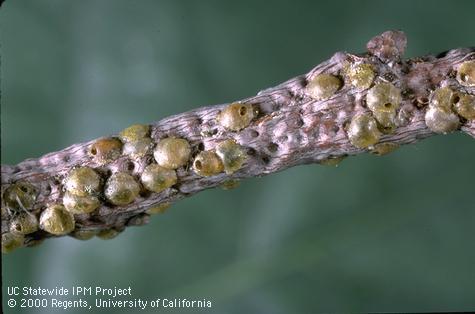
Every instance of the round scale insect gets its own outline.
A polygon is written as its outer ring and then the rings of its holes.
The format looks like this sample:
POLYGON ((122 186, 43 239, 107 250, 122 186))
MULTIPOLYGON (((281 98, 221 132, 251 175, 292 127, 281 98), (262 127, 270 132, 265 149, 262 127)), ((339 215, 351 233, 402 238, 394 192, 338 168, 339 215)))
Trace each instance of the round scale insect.
POLYGON ((371 115, 367 113, 358 114, 353 117, 348 127, 347 132, 350 142, 355 146, 359 148, 366 148, 375 144, 378 142, 381 135, 380 131, 378 129, 376 121, 371 115))
POLYGON ((74 195, 81 196, 85 196, 98 193, 100 187, 101 179, 98 173, 93 169, 89 167, 78 167, 71 170, 66 178, 64 182, 65 190, 74 195))
POLYGON ((153 142, 151 138, 144 138, 136 141, 130 142, 125 143, 123 146, 123 153, 130 156, 134 158, 139 158, 144 156, 150 152, 153 146, 153 142))
POLYGON ((232 180, 228 180, 224 181, 221 185, 221 188, 224 190, 231 190, 236 188, 239 187, 240 183, 240 181, 236 179, 230 179, 232 180))
POLYGON ((156 164, 152 164, 147 166, 142 173, 141 177, 141 181, 145 188, 151 191, 158 193, 172 186, 177 183, 177 176, 175 170, 165 168, 160 166, 156 164))
POLYGON ((201 151, 195 158, 193 162, 193 168, 196 173, 201 176, 212 176, 217 174, 223 171, 224 167, 222 162, 218 155, 213 151, 201 151))
POLYGON ((41 229, 52 234, 57 235, 64 235, 69 233, 73 231, 75 227, 75 220, 73 214, 66 210, 65 206, 56 204, 48 207, 41 213, 40 218, 39 224, 41 229))
POLYGON ((172 204, 168 202, 164 202, 154 207, 150 208, 145 212, 148 214, 163 214, 171 205, 172 204))
POLYGON ((454 104, 459 97, 457 95, 450 87, 442 87, 437 89, 431 94, 431 96, 429 102, 429 106, 432 107, 436 108, 449 112, 451 111, 454 104))
POLYGON ((436 133, 444 134, 455 131, 459 126, 460 122, 459 118, 452 110, 455 103, 459 101, 460 97, 456 95, 454 91, 448 87, 443 87, 435 90, 432 94, 429 101, 429 106, 425 114, 425 123, 430 130, 436 133))
POLYGON ((37 196, 38 192, 36 188, 31 184, 27 182, 23 181, 18 181, 9 186, 4 192, 3 196, 3 200, 6 207, 10 214, 14 213, 18 213, 32 208, 36 201, 37 196))
POLYGON ((395 128, 396 124, 396 111, 399 107, 401 102, 401 93, 399 89, 390 83, 378 83, 369 90, 366 96, 366 101, 368 108, 372 111, 373 115, 382 127, 387 130, 390 131, 395 128))
POLYGON ((121 206, 122 205, 126 205, 133 202, 138 195, 140 191, 140 187, 134 177, 127 173, 123 172, 119 172, 112 174, 106 182, 104 190, 104 195, 112 204, 121 206))
POLYGON ((38 229, 38 224, 39 226, 38 220, 34 214, 24 211, 26 212, 22 212, 15 217, 10 221, 9 229, 11 233, 19 234, 23 234, 23 235, 32 233, 37 231, 38 229))
POLYGON ((76 230, 69 235, 75 238, 75 239, 82 240, 88 240, 94 237, 98 232, 95 230, 76 230))
POLYGON ((331 166, 336 167, 344 160, 346 156, 339 156, 337 157, 330 157, 319 161, 319 164, 326 166, 331 166))
POLYGON ((250 122, 256 117, 258 113, 256 108, 250 104, 234 103, 229 105, 220 112, 217 116, 217 121, 220 125, 229 130, 234 131, 238 131, 243 129, 249 126, 250 122))
POLYGON ((389 134, 393 133, 397 126, 397 113, 395 112, 388 112, 381 111, 373 113, 373 115, 376 119, 378 123, 380 131, 385 134, 389 134))
POLYGON ((380 156, 388 154, 396 150, 399 146, 398 144, 389 142, 385 142, 387 143, 381 143, 374 145, 373 149, 370 152, 374 154, 380 156))
POLYGON ((187 164, 191 154, 191 149, 190 145, 187 140, 180 138, 175 138, 171 137, 169 138, 165 138, 159 141, 154 151, 154 157, 157 163, 161 166, 168 169, 176 169, 187 164))
POLYGON ((122 147, 122 143, 119 139, 115 138, 104 138, 96 141, 91 145, 90 152, 96 162, 100 164, 105 164, 115 160, 121 156, 122 147))
POLYGON ((97 237, 101 239, 106 240, 112 239, 118 236, 121 232, 116 230, 117 229, 110 228, 112 229, 108 229, 102 230, 97 233, 97 237))
POLYGON ((224 169, 227 174, 231 174, 240 169, 246 160, 247 156, 245 152, 242 147, 233 140, 229 139, 221 142, 216 145, 215 150, 216 154, 218 155, 222 162, 224 169))
POLYGON ((67 191, 63 197, 63 204, 67 210, 74 214, 86 214, 92 212, 100 206, 100 200, 95 196, 90 195, 82 196, 75 195, 67 191))
POLYGON ((427 109, 425 116, 425 122, 428 128, 432 131, 436 133, 445 134, 455 131, 459 127, 460 121, 457 115, 451 112, 448 112, 439 108, 434 107, 427 109))
POLYGON ((153 147, 153 143, 152 139, 148 137, 150 132, 150 128, 149 125, 135 124, 125 129, 119 134, 119 138, 124 142, 123 148, 122 150, 124 154, 131 156, 134 158, 141 157, 145 156, 151 149, 153 147))
POLYGON ((358 90, 364 90, 370 87, 374 80, 375 76, 374 67, 370 64, 363 63, 359 64, 353 64, 348 67, 345 73, 347 81, 358 90))
POLYGON ((147 213, 142 213, 132 217, 127 221, 126 226, 143 226, 149 223, 150 221, 150 215, 147 213))
POLYGON ((24 246, 28 247, 29 248, 35 247, 41 245, 44 241, 45 240, 44 238, 40 239, 36 238, 29 238, 24 242, 24 246))
POLYGON ((329 74, 319 74, 312 78, 308 83, 306 87, 306 92, 313 98, 317 100, 324 100, 329 98, 337 92, 342 86, 342 82, 337 76, 329 74))
POLYGON ((468 120, 475 120, 475 96, 461 93, 458 94, 459 99, 455 99, 454 109, 457 114, 462 117, 468 120))
POLYGON ((149 136, 150 129, 149 125, 137 124, 135 124, 128 127, 122 131, 119 135, 119 137, 124 143, 133 142, 140 140, 149 136))
POLYGON ((2 247, 2 253, 6 254, 11 252, 17 248, 22 247, 24 243, 24 236, 21 234, 15 234, 8 232, 4 233, 2 233, 2 237, 1 241, 2 247))
POLYGON ((457 73, 457 79, 461 85, 466 86, 475 86, 475 60, 471 60, 469 61, 463 62, 459 67, 457 73))

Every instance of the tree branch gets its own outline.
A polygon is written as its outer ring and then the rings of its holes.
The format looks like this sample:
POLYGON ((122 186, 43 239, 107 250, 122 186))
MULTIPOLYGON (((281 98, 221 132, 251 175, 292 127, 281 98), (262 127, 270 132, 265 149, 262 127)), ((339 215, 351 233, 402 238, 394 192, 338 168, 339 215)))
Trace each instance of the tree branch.
MULTIPOLYGON (((234 131, 217 117, 231 104, 204 107, 167 118, 150 125, 150 137, 153 145, 168 137, 186 138, 191 147, 191 156, 186 165, 176 169, 177 182, 160 193, 148 191, 142 184, 140 194, 128 205, 114 205, 104 194, 104 183, 113 173, 124 172, 131 174, 137 182, 147 165, 155 163, 152 149, 142 156, 126 154, 124 149, 119 155, 101 160, 91 150, 98 140, 73 145, 60 151, 48 154, 36 159, 28 159, 16 165, 1 165, 2 212, 2 250, 10 239, 9 235, 18 233, 12 226, 12 221, 24 211, 33 214, 37 220, 45 209, 53 204, 63 204, 65 178, 71 170, 79 166, 92 167, 101 177, 101 191, 96 195, 100 201, 99 207, 90 213, 76 214, 74 231, 68 234, 80 238, 84 235, 101 232, 103 237, 109 237, 131 225, 140 225, 148 222, 148 209, 167 203, 172 203, 206 189, 215 187, 231 180, 267 175, 293 166, 312 163, 333 164, 347 156, 368 152, 384 154, 401 145, 411 144, 435 134, 457 129, 475 138, 475 120, 452 108, 431 127, 428 109, 438 107, 434 96, 439 88, 450 87, 457 102, 461 96, 475 95, 473 69, 461 75, 461 65, 475 61, 475 48, 454 49, 436 56, 430 55, 402 61, 401 57, 407 40, 402 32, 390 31, 371 39, 367 46, 368 52, 363 54, 337 53, 330 59, 318 65, 306 74, 298 76, 277 86, 261 91, 257 95, 237 102, 257 111, 241 130, 234 131), (231 138, 241 146, 247 157, 242 167, 233 173, 222 172, 208 177, 199 176, 192 168, 193 157, 202 151, 213 151, 218 143, 231 138), (21 203, 20 209, 11 207, 5 194, 9 187, 19 182, 26 182, 34 187, 36 197, 31 205, 21 203), (367 96, 369 88, 390 83, 400 94, 400 105, 397 100, 375 109, 367 96), (368 124, 358 125, 355 118, 362 114, 376 122, 377 129, 368 124), (331 79, 318 81, 319 74, 331 74, 331 79), (360 64, 367 64, 370 72, 360 72, 360 64), (382 118, 387 106, 388 121, 382 118), (447 118, 451 121, 452 127, 447 126, 447 118)), ((58 236, 40 229, 31 233, 21 234, 20 244, 10 246, 31 246, 46 238, 58 236)), ((465 108, 473 113, 475 102, 469 98, 465 108)))

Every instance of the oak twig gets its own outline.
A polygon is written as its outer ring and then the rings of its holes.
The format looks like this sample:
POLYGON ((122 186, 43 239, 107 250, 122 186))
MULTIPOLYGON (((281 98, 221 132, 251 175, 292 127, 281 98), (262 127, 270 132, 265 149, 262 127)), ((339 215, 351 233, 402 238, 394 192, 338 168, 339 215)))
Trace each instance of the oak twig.
MULTIPOLYGON (((464 48, 454 49, 438 55, 431 55, 405 60, 401 59, 407 40, 402 32, 389 31, 372 39, 367 46, 368 52, 361 54, 339 52, 315 67, 309 72, 291 79, 277 86, 261 91, 255 96, 238 101, 243 104, 251 104, 258 109, 258 116, 245 128, 237 132, 228 130, 217 122, 216 117, 228 104, 204 107, 163 119, 151 125, 151 139, 155 143, 166 137, 178 137, 186 139, 190 143, 193 156, 200 151, 213 149, 218 143, 226 139, 233 139, 244 148, 247 154, 247 159, 242 168, 232 174, 221 173, 210 177, 200 177, 188 166, 177 169, 178 182, 170 188, 160 193, 142 192, 132 203, 122 206, 115 206, 107 202, 101 194, 101 206, 90 214, 75 215, 75 231, 123 230, 126 226, 145 224, 148 220, 147 209, 165 203, 171 203, 209 188, 218 186, 229 180, 261 176, 280 171, 293 166, 312 163, 328 163, 352 155, 368 152, 385 153, 377 149, 387 143, 394 147, 414 143, 435 134, 425 124, 425 114, 431 93, 438 87, 447 86, 467 94, 475 95, 475 86, 462 86, 456 77, 456 69, 463 62, 475 59, 475 48, 464 48), (395 129, 382 135, 377 144, 366 148, 355 147, 350 141, 347 132, 348 124, 356 114, 368 112, 365 99, 368 89, 358 90, 346 82, 330 99, 318 100, 309 96, 306 87, 310 79, 321 73, 331 73, 343 79, 345 67, 355 62, 370 64, 376 73, 375 82, 390 82, 401 90, 402 100, 397 112, 397 125, 395 129)), ((96 169, 103 179, 118 171, 128 172, 138 179, 146 166, 153 162, 153 153, 134 159, 124 154, 110 162, 101 165, 90 156, 90 148, 95 141, 75 144, 60 151, 47 154, 39 158, 28 159, 16 165, 1 165, 1 185, 2 195, 11 184, 22 181, 30 182, 38 191, 36 202, 27 211, 38 217, 47 206, 61 202, 64 195, 64 178, 71 169, 78 166, 86 166, 96 169)), ((25 235, 24 245, 29 246, 54 235, 42 230, 25 235)), ((10 232, 10 222, 15 213, 8 210, 2 199, 2 235, 10 232)), ((475 138, 475 120, 461 119, 459 130, 475 138)))

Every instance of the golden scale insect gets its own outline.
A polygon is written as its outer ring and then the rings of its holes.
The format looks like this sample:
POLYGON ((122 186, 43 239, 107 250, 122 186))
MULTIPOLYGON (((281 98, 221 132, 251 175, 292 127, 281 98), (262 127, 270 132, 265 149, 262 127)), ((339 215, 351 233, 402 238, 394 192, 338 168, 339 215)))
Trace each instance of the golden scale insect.
POLYGON ((348 137, 350 141, 355 147, 362 148, 366 148, 375 144, 378 142, 381 135, 375 118, 371 114, 367 113, 361 113, 355 115, 352 119, 348 127, 347 131, 348 137))
POLYGON ((133 158, 137 158, 145 156, 152 149, 153 145, 153 140, 149 137, 150 131, 150 126, 141 124, 135 124, 125 129, 119 134, 119 138, 123 141, 123 153, 132 157, 133 158))
POLYGON ((171 203, 167 202, 166 202, 150 208, 145 212, 148 214, 162 214, 166 212, 167 210, 171 205, 171 203))
POLYGON ((222 162, 218 155, 213 151, 203 151, 199 153, 195 158, 193 162, 193 168, 196 173, 201 176, 212 176, 218 174, 223 171, 224 171, 224 167, 222 162))
POLYGON ((39 224, 41 229, 52 234, 57 235, 64 235, 69 233, 73 231, 75 227, 75 222, 74 215, 70 212, 62 205, 58 204, 48 206, 40 215, 40 220, 39 224))
POLYGON ((9 231, 12 233, 20 234, 24 235, 36 232, 38 229, 39 224, 38 220, 35 215, 27 211, 24 211, 15 216, 11 219, 9 227, 9 231))
POLYGON ((191 155, 191 147, 187 140, 181 138, 169 137, 160 140, 156 146, 154 152, 154 157, 158 165, 167 169, 176 169, 180 167, 185 166, 188 162, 191 155))
POLYGON ((320 165, 336 167, 347 157, 343 156, 340 156, 338 157, 331 157, 324 159, 320 160, 319 163, 320 165))
POLYGON ((94 230, 77 230, 73 232, 70 235, 76 239, 85 241, 90 239, 97 235, 98 231, 94 230))
POLYGON ((459 97, 454 105, 454 109, 457 114, 462 117, 468 120, 475 120, 475 96, 472 95, 459 93, 458 96, 459 97))
POLYGON ((100 231, 95 235, 99 238, 103 240, 109 240, 114 238, 118 236, 121 232, 113 228, 109 228, 111 229, 105 229, 100 231))
POLYGON ((258 113, 258 109, 251 104, 234 103, 229 105, 225 108, 218 114, 216 119, 219 124, 226 129, 233 131, 239 131, 247 127, 253 119, 257 117, 258 113))
POLYGON ((346 81, 358 90, 364 90, 370 87, 374 81, 375 75, 374 68, 371 64, 363 63, 358 64, 350 64, 346 66, 345 73, 345 77, 346 81))
POLYGON ((8 232, 2 233, 2 253, 8 253, 19 247, 24 246, 25 235, 36 232, 40 226, 37 218, 34 214, 30 212, 36 202, 38 191, 35 186, 25 181, 19 181, 10 185, 4 192, 2 196, 3 205, 2 206, 2 217, 4 214, 4 210, 11 218, 8 228, 8 232))
POLYGON ((90 149, 89 153, 98 164, 103 165, 110 162, 115 160, 121 156, 122 152, 122 142, 117 138, 105 138, 97 140, 93 143, 90 149))
POLYGON ((177 176, 175 170, 165 168, 156 164, 149 164, 144 170, 141 175, 141 181, 144 187, 150 191, 158 193, 172 186, 177 183, 177 176))
POLYGON ((221 142, 216 145, 215 150, 217 155, 221 160, 223 164, 224 170, 228 175, 232 174, 241 168, 246 160, 247 156, 244 150, 241 145, 237 144, 235 140, 228 139, 221 142))
POLYGON ((26 211, 32 208, 35 203, 37 198, 38 190, 31 184, 27 182, 23 181, 19 181, 12 184, 4 191, 3 196, 3 200, 6 208, 10 215, 13 215, 22 212, 26 211))
POLYGON ((466 61, 461 64, 457 70, 457 79, 460 84, 464 86, 475 86, 475 60, 469 60, 471 61, 466 61))
POLYGON ((340 78, 332 74, 322 73, 324 74, 319 74, 310 79, 306 87, 306 91, 308 95, 317 100, 324 100, 329 98, 335 94, 342 86, 342 83, 340 78))
POLYGON ((374 85, 368 92, 366 96, 366 104, 381 127, 380 130, 385 133, 390 133, 396 128, 396 121, 397 109, 399 108, 401 101, 401 91, 391 83, 382 82, 374 85))
POLYGON ((104 187, 104 194, 107 200, 114 205, 123 206, 132 203, 136 199, 140 192, 140 186, 136 180, 133 176, 127 173, 123 172, 118 172, 111 175, 107 180, 104 187))
POLYGON ((66 192, 63 197, 63 204, 67 210, 74 214, 82 214, 91 213, 100 206, 100 201, 97 195, 99 194, 101 186, 101 177, 95 170, 89 167, 76 167, 70 171, 64 181, 64 188, 66 192))
POLYGON ((2 253, 9 253, 18 248, 23 246, 24 244, 24 235, 20 234, 10 233, 12 232, 5 232, 7 233, 2 233, 2 240, 1 238, 2 244, 2 253))
POLYGON ((230 179, 232 180, 228 180, 224 181, 221 185, 221 188, 224 190, 230 190, 235 189, 240 186, 240 181, 236 179, 230 179))
POLYGON ((386 155, 394 151, 399 148, 399 145, 395 143, 387 142, 383 143, 379 143, 373 146, 375 147, 371 150, 371 153, 377 155, 377 156, 381 156, 386 155))
POLYGON ((428 108, 425 115, 425 121, 428 128, 432 131, 436 133, 446 134, 457 130, 460 124, 460 119, 452 110, 453 106, 459 97, 450 87, 442 87, 435 90, 431 95, 428 108))

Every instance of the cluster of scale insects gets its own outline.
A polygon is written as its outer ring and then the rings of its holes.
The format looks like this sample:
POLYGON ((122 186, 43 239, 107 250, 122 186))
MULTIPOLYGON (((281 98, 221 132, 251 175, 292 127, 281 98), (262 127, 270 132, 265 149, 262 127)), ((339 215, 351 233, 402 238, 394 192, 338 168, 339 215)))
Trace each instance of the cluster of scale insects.
MULTIPOLYGON (((11 217, 10 221, 9 232, 2 234, 2 252, 6 253, 24 245, 25 235, 33 233, 40 229, 53 235, 58 236, 69 234, 77 239, 86 240, 96 236, 105 239, 111 239, 122 231, 114 228, 100 231, 79 229, 75 231, 75 215, 90 214, 97 210, 104 202, 111 206, 125 206, 134 202, 143 190, 154 193, 159 193, 173 187, 180 180, 176 171, 180 168, 187 170, 191 167, 197 175, 205 177, 216 175, 220 173, 232 174, 242 168, 247 158, 244 148, 231 138, 217 143, 214 149, 201 151, 193 156, 191 144, 185 138, 173 137, 162 138, 155 146, 150 136, 150 125, 132 125, 124 130, 116 137, 98 139, 90 147, 88 151, 89 156, 93 161, 102 166, 110 163, 125 154, 133 159, 141 158, 153 153, 153 161, 145 167, 138 178, 127 172, 117 171, 104 178, 96 169, 86 166, 72 167, 62 181, 63 194, 60 203, 51 204, 42 211, 38 219, 31 211, 36 201, 38 190, 34 185, 24 181, 15 182, 4 191, 2 209, 6 209, 11 217)), ((249 105, 237 103, 230 105, 221 111, 216 118, 222 127, 230 131, 238 131, 248 126, 256 116, 255 108, 249 105)), ((163 203, 147 210, 147 214, 163 213, 170 203, 163 203)), ((231 188, 230 181, 226 181, 224 188, 231 188)))
MULTIPOLYGON (((7 252, 24 245, 25 235, 41 230, 57 236, 69 234, 78 239, 85 240, 97 236, 104 239, 114 238, 121 231, 113 228, 99 231, 79 229, 75 231, 75 215, 90 214, 99 208, 103 202, 113 206, 125 206, 134 202, 143 189, 153 193, 159 193, 173 187, 180 181, 176 169, 192 169, 199 176, 213 176, 221 173, 232 174, 242 168, 246 160, 245 148, 232 139, 227 139, 217 143, 212 150, 202 150, 193 156, 191 144, 185 139, 177 137, 161 138, 155 146, 151 138, 150 125, 132 125, 121 132, 118 137, 104 138, 96 141, 89 147, 89 156, 100 165, 105 165, 124 155, 134 159, 143 157, 153 152, 153 162, 146 166, 138 178, 126 172, 118 171, 111 174, 106 178, 93 168, 85 166, 74 167, 68 172, 63 181, 62 203, 51 204, 41 212, 39 219, 30 211, 34 206, 38 193, 37 188, 28 182, 21 181, 11 184, 3 193, 2 212, 5 207, 11 217, 9 231, 2 234, 2 252, 7 252)), ((388 153, 397 148, 397 144, 387 142, 378 143, 382 135, 394 132, 398 125, 398 112, 402 99, 401 90, 391 83, 377 80, 377 75, 372 64, 366 63, 348 65, 343 71, 344 82, 350 85, 359 92, 366 90, 366 111, 355 114, 345 128, 349 140, 355 147, 369 150, 380 155, 388 153)), ((435 133, 446 133, 456 130, 460 125, 462 119, 475 120, 475 97, 445 85, 435 90, 431 94, 425 116, 426 125, 435 133)), ((230 132, 239 132, 248 126, 259 115, 254 105, 242 103, 233 103, 221 110, 216 117, 217 123, 230 132)), ((322 73, 310 78, 304 92, 315 100, 325 100, 330 98, 342 88, 343 80, 336 74, 322 73)), ((457 68, 457 79, 462 86, 475 86, 475 61, 466 61, 457 68)), ((164 203, 148 210, 148 214, 161 213, 171 204, 164 203)), ((335 165, 344 158, 342 156, 321 161, 322 164, 335 165)), ((227 181, 224 188, 233 188, 235 181, 227 181)))
MULTIPOLYGON (((365 100, 367 110, 355 114, 345 127, 349 141, 356 147, 362 149, 370 149, 374 154, 382 155, 390 152, 397 148, 397 144, 388 142, 378 143, 383 135, 393 133, 399 125, 403 123, 398 115, 402 100, 401 89, 389 82, 383 80, 376 81, 377 76, 371 64, 365 63, 348 65, 343 71, 344 80, 358 91, 367 90, 365 100)), ((466 93, 450 86, 442 86, 431 93, 428 107, 425 114, 425 123, 430 130, 436 133, 445 134, 457 130, 463 120, 475 120, 475 96, 466 93)), ((311 97, 317 100, 325 100, 330 98, 343 86, 343 82, 338 75, 325 73, 316 75, 310 79, 305 92, 311 97)), ((475 61, 466 61, 457 68, 457 80, 461 86, 475 86, 475 61)), ((335 164, 340 158, 334 158, 338 160, 323 160, 324 164, 335 164)))

